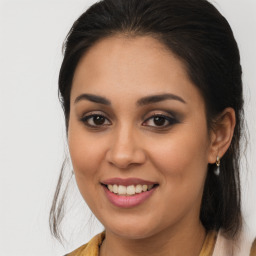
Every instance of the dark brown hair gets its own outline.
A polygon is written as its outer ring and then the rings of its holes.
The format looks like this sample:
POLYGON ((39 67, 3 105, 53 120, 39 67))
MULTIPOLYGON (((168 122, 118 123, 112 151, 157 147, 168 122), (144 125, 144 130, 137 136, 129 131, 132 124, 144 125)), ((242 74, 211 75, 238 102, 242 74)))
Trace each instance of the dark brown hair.
MULTIPOLYGON (((74 72, 81 57, 99 40, 119 34, 129 37, 143 36, 147 35, 155 38, 178 57, 185 65, 188 74, 191 80, 199 89, 205 101, 208 127, 212 128, 215 119, 225 108, 230 107, 234 109, 236 114, 236 124, 231 145, 221 160, 220 172, 219 176, 214 175, 215 165, 209 163, 201 207, 200 218, 206 230, 222 228, 230 237, 235 236, 241 227, 240 183, 239 172, 240 146, 240 139, 243 126, 243 100, 240 59, 238 48, 231 29, 227 21, 212 4, 205 0, 103 0, 93 5, 76 20, 67 36, 64 46, 64 57, 59 75, 59 97, 64 111, 67 129, 69 123, 70 101, 70 94, 74 72)), ((65 190, 62 183, 64 169, 62 167, 50 214, 50 225, 52 233, 60 239, 59 225, 64 213, 65 190)))

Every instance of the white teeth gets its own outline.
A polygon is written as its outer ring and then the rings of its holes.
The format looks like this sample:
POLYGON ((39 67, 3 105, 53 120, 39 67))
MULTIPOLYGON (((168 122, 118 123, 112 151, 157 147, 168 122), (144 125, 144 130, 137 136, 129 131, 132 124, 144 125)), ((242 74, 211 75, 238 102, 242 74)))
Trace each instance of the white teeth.
POLYGON ((147 191, 148 187, 147 185, 143 185, 142 188, 142 189, 144 192, 147 191))
POLYGON ((140 185, 142 184, 134 185, 130 185, 126 187, 126 186, 114 184, 115 185, 107 185, 107 188, 112 192, 119 195, 127 195, 125 196, 134 195, 143 192, 145 192, 152 189, 154 185, 140 185))
POLYGON ((121 195, 125 195, 126 193, 126 187, 122 185, 119 185, 118 188, 118 194, 121 195))
POLYGON ((113 185, 113 191, 111 192, 118 193, 118 187, 115 183, 115 185, 113 185))
POLYGON ((136 185, 135 193, 136 192, 137 193, 141 193, 142 191, 142 185, 136 185))
POLYGON ((113 192, 113 186, 111 185, 109 185, 107 186, 110 191, 113 192))
POLYGON ((125 192, 129 195, 134 195, 135 193, 135 189, 134 185, 129 185, 131 186, 128 186, 126 190, 128 190, 125 192))

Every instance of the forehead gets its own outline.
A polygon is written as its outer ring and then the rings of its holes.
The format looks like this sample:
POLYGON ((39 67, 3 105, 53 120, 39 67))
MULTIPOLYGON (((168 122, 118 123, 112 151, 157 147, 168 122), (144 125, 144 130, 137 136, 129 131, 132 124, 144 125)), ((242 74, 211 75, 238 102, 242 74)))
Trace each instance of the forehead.
POLYGON ((81 93, 108 94, 110 97, 116 95, 130 95, 142 97, 146 94, 156 94, 169 92, 171 93, 182 94, 183 97, 189 99, 196 94, 198 94, 198 90, 192 83, 188 77, 184 64, 169 50, 160 42, 156 39, 149 36, 141 36, 133 38, 129 38, 122 36, 114 36, 100 40, 87 51, 78 64, 74 76, 71 93, 71 98, 76 96, 81 93))

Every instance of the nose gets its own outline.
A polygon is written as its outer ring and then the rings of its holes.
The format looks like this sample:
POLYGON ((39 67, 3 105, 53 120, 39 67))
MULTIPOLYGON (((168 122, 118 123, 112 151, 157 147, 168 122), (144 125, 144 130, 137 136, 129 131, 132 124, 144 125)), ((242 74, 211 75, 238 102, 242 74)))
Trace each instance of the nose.
POLYGON ((139 136, 135 134, 135 132, 127 127, 123 127, 113 133, 112 139, 106 154, 106 159, 110 164, 115 166, 120 169, 127 169, 135 165, 139 165, 143 164, 146 160, 146 154, 144 150, 139 136))

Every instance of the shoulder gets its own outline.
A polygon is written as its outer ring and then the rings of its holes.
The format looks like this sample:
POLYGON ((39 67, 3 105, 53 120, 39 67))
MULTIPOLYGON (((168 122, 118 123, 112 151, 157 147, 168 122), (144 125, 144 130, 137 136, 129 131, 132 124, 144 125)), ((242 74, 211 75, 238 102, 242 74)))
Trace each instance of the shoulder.
POLYGON ((248 230, 244 229, 243 229, 238 236, 234 239, 228 238, 221 229, 218 233, 218 234, 213 254, 213 256, 223 255, 242 256, 256 256, 256 245, 255 238, 248 230))
POLYGON ((251 256, 256 256, 256 238, 255 238, 251 248, 250 255, 251 256))
POLYGON ((99 252, 99 248, 103 241, 105 237, 105 232, 102 232, 94 237, 87 243, 83 245, 75 250, 65 255, 66 256, 98 256, 99 252))
POLYGON ((87 247, 88 243, 86 244, 85 244, 71 252, 63 256, 75 256, 82 255, 83 251, 85 251, 85 250, 87 247))

